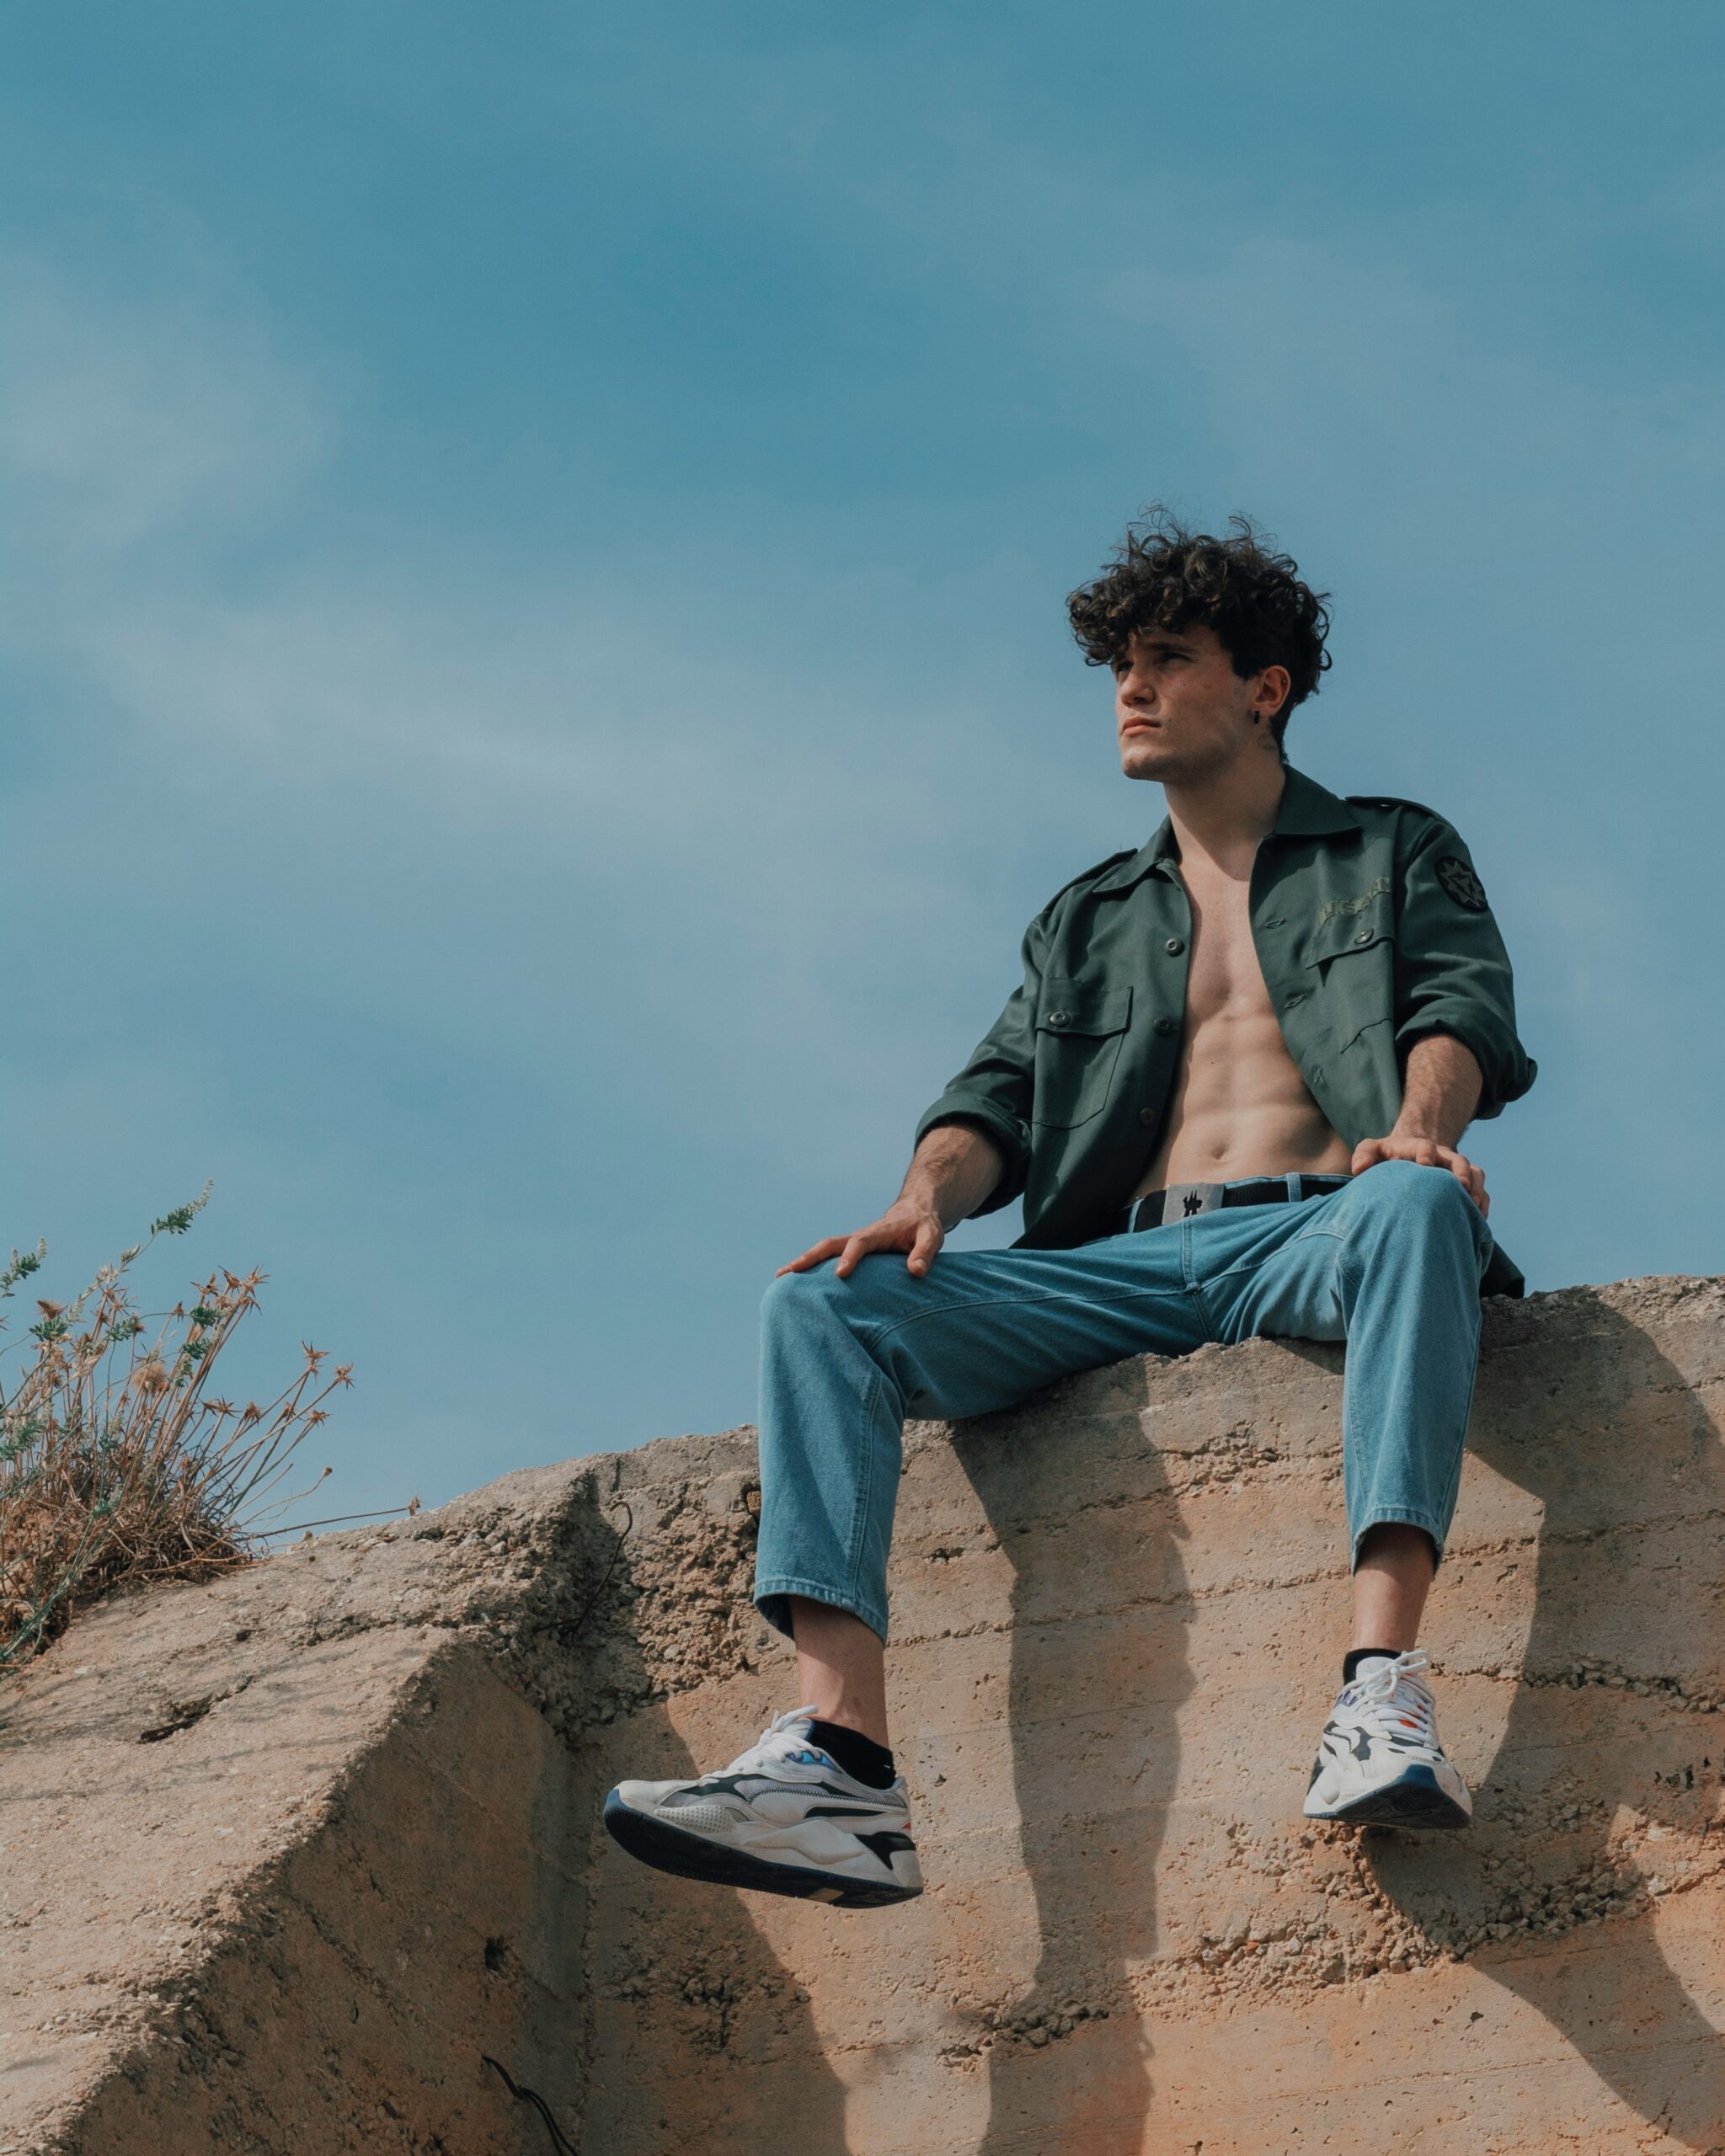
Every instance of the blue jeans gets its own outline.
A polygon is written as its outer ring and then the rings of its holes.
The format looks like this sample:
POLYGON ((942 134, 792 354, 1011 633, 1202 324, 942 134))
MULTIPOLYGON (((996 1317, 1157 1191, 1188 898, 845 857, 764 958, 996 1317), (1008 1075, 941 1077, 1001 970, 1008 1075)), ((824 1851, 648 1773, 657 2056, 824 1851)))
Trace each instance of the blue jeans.
POLYGON ((754 1598, 770 1623, 788 1633, 788 1597, 800 1596, 848 1610, 887 1637, 886 1572, 906 1417, 959 1418, 1004 1409, 1066 1374, 1148 1352, 1167 1356, 1260 1336, 1348 1342, 1343 1401, 1344 1482, 1353 1556, 1373 1526, 1405 1522, 1426 1530, 1440 1556, 1455 1503, 1481 1326, 1479 1283, 1493 1241, 1483 1215, 1449 1171, 1391 1161, 1369 1169, 1338 1192, 1296 1203, 1219 1209, 1191 1219, 1058 1251, 1007 1250, 943 1253, 919 1279, 898 1253, 870 1255, 842 1282, 830 1266, 776 1279, 764 1303, 760 1436, 762 1498, 754 1598))

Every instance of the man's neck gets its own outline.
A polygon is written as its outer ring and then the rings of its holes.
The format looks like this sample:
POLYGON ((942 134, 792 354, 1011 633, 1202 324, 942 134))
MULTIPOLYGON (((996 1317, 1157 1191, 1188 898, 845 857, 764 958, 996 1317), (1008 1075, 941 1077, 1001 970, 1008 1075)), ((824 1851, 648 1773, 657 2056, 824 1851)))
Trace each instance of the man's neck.
POLYGON ((1169 781, 1164 789, 1169 816, 1183 859, 1197 850, 1231 875, 1248 876, 1260 842, 1274 828, 1286 784, 1287 771, 1278 757, 1242 755, 1223 770, 1191 784, 1169 781))

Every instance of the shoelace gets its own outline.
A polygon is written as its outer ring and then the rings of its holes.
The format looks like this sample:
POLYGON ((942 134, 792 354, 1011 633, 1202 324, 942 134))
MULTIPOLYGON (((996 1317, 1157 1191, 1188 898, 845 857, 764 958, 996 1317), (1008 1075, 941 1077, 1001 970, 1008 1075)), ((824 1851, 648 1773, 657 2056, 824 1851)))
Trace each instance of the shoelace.
POLYGON ((731 1762, 724 1772, 730 1774, 748 1771, 758 1765, 774 1759, 788 1758, 807 1742, 809 1722, 818 1716, 818 1708, 805 1705, 776 1716, 756 1743, 731 1762))
POLYGON ((1366 1674, 1357 1675, 1350 1687, 1361 1704, 1391 1715, 1414 1731, 1423 1742, 1436 1748, 1434 1702, 1431 1692, 1417 1673, 1430 1667, 1426 1652, 1415 1649, 1383 1661, 1366 1674))

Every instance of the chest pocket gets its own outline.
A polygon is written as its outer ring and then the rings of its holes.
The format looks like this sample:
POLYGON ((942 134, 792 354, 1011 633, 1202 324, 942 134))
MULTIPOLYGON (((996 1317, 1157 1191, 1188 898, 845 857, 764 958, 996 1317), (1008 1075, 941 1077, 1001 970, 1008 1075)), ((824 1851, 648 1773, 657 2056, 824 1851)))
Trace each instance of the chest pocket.
POLYGON ((1391 894, 1386 890, 1373 892, 1364 899, 1345 902, 1313 931, 1309 944, 1307 962, 1310 966, 1326 968, 1334 960, 1368 950, 1393 937, 1395 922, 1391 894))
POLYGON ((1353 910, 1338 911, 1314 932, 1308 949, 1308 973, 1338 1044, 1344 1044, 1371 1023, 1391 1018, 1394 1009, 1395 916, 1391 895, 1386 892, 1353 904, 1353 910))
POLYGON ((1044 976, 1036 1022, 1033 1123, 1046 1128, 1069 1129, 1094 1118, 1107 1107, 1130 1018, 1132 993, 1130 985, 1108 989, 1072 979, 1044 976))

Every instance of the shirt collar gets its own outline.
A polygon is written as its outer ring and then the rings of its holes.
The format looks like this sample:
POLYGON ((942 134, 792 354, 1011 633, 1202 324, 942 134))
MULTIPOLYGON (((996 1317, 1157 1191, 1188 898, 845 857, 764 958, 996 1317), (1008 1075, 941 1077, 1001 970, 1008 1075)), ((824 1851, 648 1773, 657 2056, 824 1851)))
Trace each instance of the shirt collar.
MULTIPOLYGON (((1271 837, 1338 836, 1361 829, 1359 819, 1343 800, 1290 766, 1271 837)), ((1123 890, 1176 858, 1177 851, 1171 821, 1166 817, 1149 843, 1092 887, 1097 893, 1123 890)))

